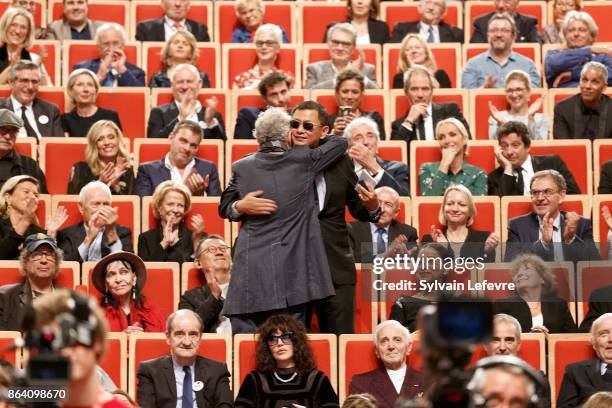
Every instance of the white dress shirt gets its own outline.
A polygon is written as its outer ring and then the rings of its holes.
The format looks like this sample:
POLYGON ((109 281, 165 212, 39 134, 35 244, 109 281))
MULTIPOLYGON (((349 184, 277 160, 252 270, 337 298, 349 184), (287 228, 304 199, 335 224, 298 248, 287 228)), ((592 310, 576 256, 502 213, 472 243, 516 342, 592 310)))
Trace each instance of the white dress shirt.
POLYGON ((191 174, 191 172, 195 165, 195 159, 192 159, 185 167, 183 171, 182 176, 178 169, 170 163, 169 153, 167 153, 164 160, 164 164, 166 168, 170 170, 171 180, 177 182, 183 183, 186 178, 191 174))
POLYGON ((170 19, 166 16, 164 16, 164 31, 165 39, 168 40, 172 34, 173 34, 177 31, 188 31, 188 30, 185 19, 179 22, 174 22, 176 21, 170 19), (180 29, 179 27, 175 27, 175 23, 176 24, 180 25, 180 29))
MULTIPOLYGON (((35 116, 33 110, 32 103, 28 104, 30 105, 26 105, 26 117, 30 125, 37 135, 37 139, 41 139, 41 134, 38 128, 38 124, 35 116)), ((14 111, 17 116, 21 118, 22 112, 22 106, 24 106, 11 95, 10 97, 14 111)), ((18 137, 28 137, 27 132, 25 126, 19 128, 18 137)), ((46 117, 46 123, 50 122, 50 118, 45 115, 41 115, 39 120, 44 122, 46 117)))
POLYGON ((435 43, 440 43, 439 26, 437 25, 431 25, 431 26, 427 24, 422 21, 420 21, 419 26, 420 24, 419 37, 423 39, 426 43, 429 37, 429 28, 432 27, 433 31, 432 31, 434 42, 435 43))
POLYGON ((389 375, 390 379, 394 386, 394 387, 398 394, 402 391, 401 390, 404 380, 406 372, 407 366, 404 364, 400 369, 396 370, 386 369, 388 375, 389 375))

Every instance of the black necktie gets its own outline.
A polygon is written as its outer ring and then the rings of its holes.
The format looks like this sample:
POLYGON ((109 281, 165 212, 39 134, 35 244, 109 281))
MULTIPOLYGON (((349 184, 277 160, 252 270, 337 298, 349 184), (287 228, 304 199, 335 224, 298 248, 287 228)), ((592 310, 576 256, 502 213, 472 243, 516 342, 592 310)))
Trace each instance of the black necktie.
POLYGON ((192 382, 191 372, 189 366, 184 366, 183 369, 185 373, 183 382, 182 405, 183 408, 193 408, 192 382))
POLYGON ((25 129, 26 129, 27 136, 32 137, 38 138, 36 133, 32 127, 26 116, 26 110, 27 110, 26 106, 22 106, 21 109, 21 119, 23 120, 25 129))
POLYGON ((515 170, 518 172, 517 185, 517 189, 519 190, 519 194, 522 195, 524 195, 524 180, 522 171, 523 171, 522 167, 519 167, 515 170))
POLYGON ((610 364, 608 364, 605 372, 602 376, 603 380, 608 383, 612 383, 612 365, 610 364))
POLYGON ((379 228, 376 230, 377 234, 377 240, 376 244, 377 248, 377 254, 381 254, 385 252, 386 248, 386 245, 384 239, 384 233, 386 232, 384 228, 379 228))

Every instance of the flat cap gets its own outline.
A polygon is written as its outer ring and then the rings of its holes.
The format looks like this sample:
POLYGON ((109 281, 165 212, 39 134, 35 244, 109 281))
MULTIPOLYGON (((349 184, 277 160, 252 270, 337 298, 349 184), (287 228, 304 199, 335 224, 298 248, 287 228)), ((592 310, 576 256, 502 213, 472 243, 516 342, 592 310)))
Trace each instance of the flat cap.
POLYGON ((24 126, 22 120, 16 115, 11 111, 7 109, 0 109, 0 127, 4 127, 8 126, 17 128, 18 129, 24 126))

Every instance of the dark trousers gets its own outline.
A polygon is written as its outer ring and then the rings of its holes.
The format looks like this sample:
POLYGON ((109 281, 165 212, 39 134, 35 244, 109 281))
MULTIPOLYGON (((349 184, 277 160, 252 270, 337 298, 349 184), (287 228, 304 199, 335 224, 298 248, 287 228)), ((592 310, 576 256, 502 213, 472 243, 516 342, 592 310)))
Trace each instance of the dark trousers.
POLYGON ((245 333, 255 333, 258 326, 265 322, 270 316, 280 314, 288 314, 305 324, 306 310, 306 304, 302 304, 289 307, 284 309, 280 309, 269 311, 265 311, 254 313, 229 316, 232 328, 232 334, 245 333))
POLYGON ((355 285, 350 284, 348 285, 334 285, 336 295, 330 297, 312 302, 307 321, 309 327, 312 315, 316 313, 321 333, 332 333, 337 335, 344 334, 353 334, 355 330, 354 325, 355 301, 355 285))

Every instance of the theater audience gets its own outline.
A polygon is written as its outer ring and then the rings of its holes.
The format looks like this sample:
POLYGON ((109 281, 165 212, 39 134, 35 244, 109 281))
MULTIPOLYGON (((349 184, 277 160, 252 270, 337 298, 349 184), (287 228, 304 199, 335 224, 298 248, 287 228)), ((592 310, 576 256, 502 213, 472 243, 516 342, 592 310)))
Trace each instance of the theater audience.
POLYGON ((353 68, 362 73, 365 83, 365 88, 370 89, 377 89, 379 87, 374 78, 375 69, 373 65, 365 62, 365 56, 362 50, 358 50, 358 58, 353 61, 352 56, 356 48, 358 34, 352 24, 348 23, 338 23, 329 28, 327 32, 327 44, 330 55, 330 60, 325 60, 311 63, 306 66, 306 74, 305 89, 333 89, 336 85, 336 77, 338 73, 348 68, 353 68))
POLYGON ((536 17, 518 13, 517 10, 520 0, 494 0, 495 11, 478 17, 473 20, 473 33, 470 43, 483 43, 487 42, 487 34, 490 20, 497 14, 507 14, 511 16, 515 23, 516 27, 516 42, 540 43, 540 39, 538 32, 538 22, 536 17))
POLYGON ((23 126, 19 131, 18 137, 35 137, 38 141, 41 137, 54 136, 64 136, 61 124, 60 115, 60 111, 57 106, 38 97, 39 87, 42 84, 41 79, 41 69, 38 63, 23 59, 12 64, 10 68, 9 84, 11 91, 10 96, 5 98, 0 98, 0 108, 8 109, 20 116, 23 122, 23 126))
POLYGON ((282 31, 279 26, 272 24, 264 24, 257 29, 254 36, 257 61, 254 67, 238 75, 234 78, 233 87, 243 89, 256 89, 264 76, 272 72, 281 72, 287 75, 293 79, 291 73, 279 69, 276 65, 282 42, 282 31))
POLYGON ((58 244, 64 252, 65 259, 71 261, 97 261, 109 254, 120 251, 133 252, 132 230, 118 224, 118 209, 112 206, 112 194, 108 185, 100 181, 92 181, 83 187, 79 194, 79 210, 82 216, 82 221, 75 224, 58 232, 58 244))
POLYGON ((105 22, 92 20, 88 18, 88 0, 62 0, 63 9, 62 12, 62 18, 51 22, 47 30, 48 32, 47 39, 63 41, 68 40, 92 40, 96 31, 105 22))
MULTIPOLYGON (((351 24, 355 30, 357 35, 356 40, 357 45, 381 44, 381 46, 389 41, 389 28, 386 22, 379 20, 380 8, 380 0, 347 0, 347 22, 351 24)), ((322 42, 327 42, 327 30, 326 35, 322 42)), ((328 31, 333 24, 327 26, 328 31)))
POLYGON ((200 73, 195 66, 188 64, 179 64, 173 70, 170 78, 173 101, 169 103, 152 108, 149 117, 147 127, 147 138, 167 138, 178 122, 188 120, 198 123, 203 130, 205 139, 226 139, 223 117, 216 109, 218 102, 216 97, 206 99, 206 106, 202 105, 198 99, 198 94, 203 85, 200 73))
POLYGON ((191 221, 192 230, 189 230, 185 224, 185 217, 191 206, 191 194, 187 186, 181 182, 169 180, 161 183, 156 188, 151 201, 151 206, 157 226, 140 234, 138 241, 138 254, 144 261, 159 262, 184 262, 191 261, 195 243, 205 235, 204 228, 204 223, 201 215, 195 215, 191 221))
POLYGON ((600 63, 592 61, 584 65, 580 74, 580 93, 562 100, 554 105, 553 139, 586 139, 612 138, 612 104, 609 96, 604 93, 607 87, 606 80, 612 70, 600 63))
POLYGON ((534 139, 545 140, 548 138, 549 120, 546 114, 537 112, 542 108, 544 97, 540 96, 534 102, 530 104, 531 94, 531 86, 529 77, 525 72, 516 70, 508 73, 505 78, 504 85, 505 96, 508 106, 507 110, 498 110, 493 103, 489 101, 489 110, 491 114, 489 118, 489 139, 496 139, 498 127, 510 121, 520 122, 528 126, 530 137, 534 139))
POLYGON ((137 41, 167 41, 174 32, 178 31, 188 31, 192 33, 198 42, 205 42, 210 41, 207 25, 197 22, 186 18, 190 8, 190 0, 161 0, 161 7, 164 12, 164 16, 160 18, 142 21, 137 25, 135 37, 137 41))
POLYGON ((515 195, 530 195, 530 180, 535 173, 541 170, 557 170, 566 180, 567 194, 580 194, 580 190, 573 176, 559 155, 542 155, 534 156, 530 155, 531 137, 530 129, 524 124, 520 122, 509 121, 500 126, 497 130, 497 139, 499 146, 494 153, 500 165, 488 175, 488 195, 506 196, 515 195))
POLYGON ((414 66, 406 70, 403 88, 410 107, 406 114, 393 121, 391 127, 391 140, 406 140, 409 149, 411 140, 435 140, 435 128, 439 122, 451 117, 460 121, 469 133, 469 127, 458 105, 454 102, 442 103, 432 102, 433 92, 438 86, 437 81, 426 67, 414 66))
POLYGON ((328 377, 317 368, 304 326, 290 316, 282 314, 269 317, 257 330, 258 337, 256 349, 256 368, 248 374, 243 381, 235 401, 234 407, 253 407, 284 406, 289 401, 293 401, 292 406, 302 406, 339 407, 338 398, 328 377))
POLYGON ((464 30, 449 24, 444 21, 447 13, 447 0, 419 0, 418 8, 420 20, 408 22, 397 22, 393 29, 393 34, 390 42, 395 43, 403 42, 407 34, 412 33, 417 34, 424 41, 430 44, 435 43, 445 43, 449 42, 460 43, 464 43, 464 30))
POLYGON ((374 349, 375 355, 380 362, 379 367, 371 371, 353 376, 349 385, 349 395, 364 393, 370 394, 376 399, 378 408, 393 408, 400 398, 411 399, 423 394, 427 390, 427 385, 420 373, 406 364, 407 356, 412 352, 412 341, 409 330, 394 320, 387 320, 377 325, 373 333, 374 349))
POLYGON ((582 0, 553 0, 553 21, 544 27, 541 34, 541 37, 544 43, 551 44, 560 44, 564 42, 562 31, 562 25, 564 18, 568 12, 573 10, 578 11, 582 8, 582 0))
MULTIPOLYGON (((174 68, 182 64, 190 64, 197 67, 199 58, 199 51, 195 37, 188 31, 175 31, 168 39, 165 43, 161 51, 161 61, 163 66, 162 70, 154 73, 149 82, 149 87, 154 88, 167 88, 171 87, 171 82, 170 78, 174 68)), ((203 88, 211 88, 210 80, 207 72, 199 71, 201 82, 203 88)))
POLYGON ((565 199, 567 191, 567 184, 564 177, 557 170, 541 170, 532 175, 530 182, 530 190, 532 205, 531 213, 508 220, 508 238, 506 246, 505 261, 510 262, 521 252, 532 253, 539 256, 545 261, 562 261, 599 260, 600 256, 594 244, 591 220, 583 217, 574 212, 560 211, 560 205, 565 199))
POLYGON ((500 237, 496 232, 482 231, 476 230, 471 227, 477 215, 476 207, 470 190, 462 184, 455 184, 448 187, 444 193, 438 216, 438 221, 444 227, 440 229, 433 225, 431 227, 431 234, 424 235, 422 239, 423 243, 434 242, 447 246, 456 256, 473 259, 482 258, 482 262, 495 262, 497 246, 500 242, 500 237))
MULTIPOLYGON (((612 69, 612 47, 605 45, 595 45, 599 28, 587 12, 569 11, 563 21, 562 29, 564 37, 564 47, 548 51, 544 59, 544 70, 547 83, 549 88, 558 87, 567 87, 574 88, 579 85, 581 69, 587 62, 594 61, 602 63, 610 70, 612 69)), ((605 82, 612 85, 612 76, 608 76, 605 82)))
POLYGON ((436 139, 439 143, 441 152, 441 161, 422 164, 419 171, 419 177, 420 195, 427 196, 439 196, 443 195, 447 187, 453 184, 462 184, 470 190, 473 195, 486 195, 487 175, 481 168, 468 164, 465 159, 468 151, 468 141, 469 135, 462 122, 454 118, 448 118, 439 122, 436 126, 436 139))
POLYGON ((612 340, 612 313, 605 313, 594 321, 590 333, 590 341, 596 355, 595 357, 567 365, 558 394, 557 403, 557 407, 562 408, 575 408, 579 407, 592 395, 601 391, 612 391, 612 374, 608 368, 612 363, 612 349, 609 344, 612 340))
POLYGON ((495 14, 488 21, 487 41, 490 45, 488 50, 469 59, 465 65, 462 77, 462 88, 468 89, 483 88, 500 88, 504 86, 504 79, 509 72, 515 70, 521 70, 528 74, 532 86, 538 88, 541 84, 539 71, 532 60, 516 52, 512 48, 516 38, 517 28, 514 20, 507 14, 495 14))
MULTIPOLYGON (((437 69, 436 60, 431 50, 426 42, 416 34, 407 34, 401 42, 397 68, 397 72, 393 78, 393 89, 400 89, 404 88, 407 73, 411 67, 418 65, 427 68, 437 81, 439 88, 451 88, 451 81, 447 73, 441 69, 437 69)), ((439 0, 421 0, 421 2, 426 1, 441 1, 439 0)))
POLYGON ((230 278, 231 262, 230 248, 219 235, 210 235, 198 241, 195 251, 195 259, 194 264, 197 270, 201 285, 186 291, 182 294, 178 305, 179 309, 190 309, 199 315, 203 322, 202 331, 208 333, 231 333, 231 327, 230 320, 221 313, 229 285, 230 278))
POLYGON ((96 263, 92 271, 92 281, 94 286, 102 296, 101 305, 111 332, 124 332, 128 334, 144 332, 164 332, 166 317, 159 307, 155 303, 156 299, 152 301, 145 297, 142 292, 147 280, 147 271, 142 259, 132 253, 120 251, 106 256, 96 263))
POLYGON ((61 115, 61 122, 65 135, 72 137, 84 137, 88 134, 91 127, 97 122, 102 120, 111 121, 121 130, 121 124, 120 119, 116 111, 103 108, 96 105, 97 98, 100 86, 97 76, 91 71, 87 69, 77 69, 72 72, 68 78, 66 88, 66 92, 70 100, 72 107, 71 111, 61 115))
POLYGON ((131 195, 134 183, 134 173, 130 163, 130 156, 126 140, 121 131, 114 122, 107 120, 100 120, 91 127, 87 134, 87 145, 85 149, 85 161, 78 162, 73 166, 68 184, 68 194, 78 194, 84 186, 97 179, 110 187, 112 194, 123 195, 131 195))
POLYGON ((37 2, 33 0, 12 0, 12 7, 21 8, 29 12, 33 16, 35 25, 35 40, 39 40, 50 39, 49 36, 51 34, 49 28, 51 27, 44 28, 38 25, 38 21, 36 21, 36 11, 37 5, 41 10, 41 21, 44 17, 44 13, 43 9, 42 4, 37 2))
POLYGON ((339 135, 344 134, 346 128, 349 123, 356 118, 363 117, 371 118, 377 126, 380 135, 380 139, 385 140, 384 121, 382 115, 376 111, 367 112, 361 111, 365 88, 365 81, 363 76, 359 71, 349 68, 338 73, 335 82, 335 96, 337 107, 336 113, 330 115, 329 122, 332 126, 332 133, 339 135))
MULTIPOLYGON (((232 33, 231 42, 234 43, 254 43, 254 34, 259 27, 264 24, 265 10, 264 0, 238 0, 235 4, 235 12, 238 19, 239 23, 232 33)), ((286 32, 280 25, 279 27, 282 31, 282 43, 288 43, 289 41, 286 32)))
POLYGON ((189 120, 180 120, 175 126, 169 137, 170 144, 169 151, 163 159, 144 163, 139 165, 138 172, 133 192, 141 197, 153 195, 154 191, 161 182, 168 180, 183 183, 188 187, 193 196, 219 196, 221 192, 219 177, 215 164, 211 161, 196 157, 202 138, 202 130, 198 124, 189 120))

